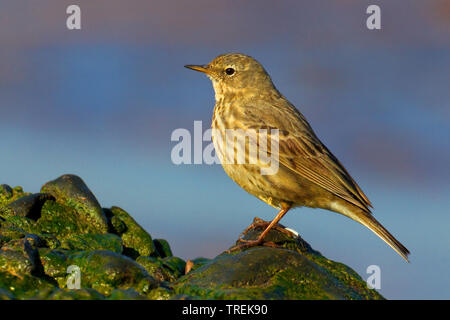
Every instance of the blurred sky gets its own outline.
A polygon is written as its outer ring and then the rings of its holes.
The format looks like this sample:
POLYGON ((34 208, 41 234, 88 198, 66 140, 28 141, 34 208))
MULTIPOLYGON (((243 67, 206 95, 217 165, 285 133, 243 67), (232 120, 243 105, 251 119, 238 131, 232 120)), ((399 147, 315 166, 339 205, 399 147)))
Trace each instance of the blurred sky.
POLYGON ((131 213, 153 236, 168 239, 175 254, 184 258, 213 257, 230 246, 255 215, 269 221, 276 211, 243 191, 228 178, 219 165, 173 165, 170 158, 172 131, 177 128, 193 129, 193 120, 202 120, 205 131, 210 125, 214 102, 212 86, 205 76, 182 68, 186 64, 204 64, 223 52, 242 52, 253 56, 265 66, 279 90, 306 116, 320 138, 344 164, 372 201, 376 218, 411 250, 411 263, 407 264, 391 249, 367 229, 342 216, 322 210, 301 208, 291 211, 281 222, 296 230, 315 248, 329 258, 350 265, 365 279, 368 265, 377 264, 381 269, 381 293, 390 299, 450 299, 450 183, 450 1, 444 1, 219 1, 112 1, 75 1, 82 9, 82 30, 70 31, 66 28, 66 9, 73 1, 30 1, 0 0, 0 183, 23 186, 27 192, 38 192, 42 184, 65 173, 80 174, 105 208, 116 204, 131 213), (379 4, 382 11, 382 30, 372 32, 365 27, 368 4, 379 4))

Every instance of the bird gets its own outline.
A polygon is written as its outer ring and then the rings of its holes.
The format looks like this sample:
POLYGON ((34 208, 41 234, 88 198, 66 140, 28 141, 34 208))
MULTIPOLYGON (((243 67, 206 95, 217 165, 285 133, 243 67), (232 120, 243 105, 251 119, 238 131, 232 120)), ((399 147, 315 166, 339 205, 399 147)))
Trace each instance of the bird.
POLYGON ((218 56, 206 65, 185 65, 185 67, 206 74, 212 82, 215 95, 215 103, 211 125, 214 148, 224 170, 230 178, 246 191, 279 211, 273 220, 265 223, 264 230, 256 240, 239 239, 239 243, 230 251, 264 245, 264 238, 290 209, 301 207, 320 208, 341 214, 363 225, 372 231, 408 262, 409 250, 373 217, 371 202, 341 163, 319 139, 302 113, 278 91, 266 69, 253 57, 240 53, 226 53, 218 56), (250 152, 250 145, 256 146, 270 156, 275 155, 277 168, 272 174, 263 174, 263 169, 268 167, 268 162, 257 154, 250 152), (237 132, 238 137, 245 134, 244 139, 226 139, 228 132, 237 132), (236 161, 236 152, 245 150, 245 161, 236 161))

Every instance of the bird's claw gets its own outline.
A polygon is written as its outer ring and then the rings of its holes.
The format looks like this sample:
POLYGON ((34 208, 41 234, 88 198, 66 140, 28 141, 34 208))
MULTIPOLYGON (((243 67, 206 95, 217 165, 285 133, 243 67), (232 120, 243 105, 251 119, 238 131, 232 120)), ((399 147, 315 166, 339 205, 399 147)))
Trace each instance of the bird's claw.
POLYGON ((273 247, 275 248, 279 247, 278 245, 271 241, 269 241, 265 242, 260 239, 254 240, 246 240, 239 238, 237 241, 241 243, 234 246, 226 251, 226 253, 230 253, 236 251, 244 249, 246 249, 260 245, 269 247, 273 247))

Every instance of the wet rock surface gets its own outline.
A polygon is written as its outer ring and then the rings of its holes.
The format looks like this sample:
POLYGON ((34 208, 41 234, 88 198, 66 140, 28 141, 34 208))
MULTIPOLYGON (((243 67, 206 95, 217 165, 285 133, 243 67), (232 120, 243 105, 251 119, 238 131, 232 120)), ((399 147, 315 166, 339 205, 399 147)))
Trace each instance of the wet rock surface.
MULTIPOLYGON (((351 269, 343 264, 328 260, 297 235, 279 226, 267 235, 267 239, 277 247, 261 246, 219 255, 213 259, 199 258, 186 261, 173 255, 169 242, 164 239, 155 239, 133 219, 129 213, 118 207, 102 208, 83 180, 75 175, 64 175, 43 185, 40 193, 25 193, 20 186, 13 188, 8 185, 0 185, 0 299, 47 299, 66 300, 179 299, 383 299, 375 290, 368 289, 366 283, 351 269)), ((263 230, 259 220, 255 220, 255 227, 247 232, 245 239, 255 239, 263 230)))

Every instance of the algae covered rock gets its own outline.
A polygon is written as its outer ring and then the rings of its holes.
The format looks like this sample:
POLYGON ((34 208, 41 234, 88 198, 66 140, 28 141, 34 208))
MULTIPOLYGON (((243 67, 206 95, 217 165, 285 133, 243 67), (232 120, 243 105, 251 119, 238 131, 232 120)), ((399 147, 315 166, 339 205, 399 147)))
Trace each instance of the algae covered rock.
POLYGON ((164 239, 154 239, 153 242, 156 250, 159 256, 163 258, 173 256, 172 251, 168 242, 164 239))
POLYGON ((120 234, 123 242, 124 250, 127 251, 128 255, 135 257, 142 256, 151 256, 157 254, 156 249, 151 236, 124 210, 118 207, 113 207, 109 210, 105 209, 112 222, 110 223, 114 226, 120 226, 119 229, 113 229, 116 233, 120 234))
POLYGON ((167 257, 163 258, 159 257, 158 258, 147 256, 141 256, 136 259, 136 262, 143 266, 148 272, 152 276, 160 281, 164 281, 173 282, 179 278, 184 275, 186 262, 182 259, 178 257, 167 257))
POLYGON ((1 186, 0 184, 0 207, 3 207, 7 205, 12 202, 17 201, 15 200, 19 199, 24 196, 29 195, 29 193, 25 193, 22 188, 22 187, 18 186, 13 188, 6 184, 2 184, 1 186))
MULTIPOLYGON (((141 255, 151 256, 162 260, 172 253, 166 240, 157 241, 162 256, 157 252, 152 237, 125 211, 117 207, 107 210, 107 217, 94 195, 79 177, 72 175, 64 175, 45 184, 41 189, 41 193, 32 194, 26 193, 19 187, 12 188, 7 185, 0 185, 0 299, 135 299, 148 298, 147 294, 160 286, 160 282, 150 275, 145 268, 134 260, 141 255), (72 287, 76 281, 72 283, 73 270, 78 270, 80 288, 72 287)), ((167 277, 176 280, 176 276, 171 275, 171 271, 167 269, 167 277)))
POLYGON ((102 250, 82 252, 69 257, 70 263, 79 267, 81 272, 81 287, 85 287, 92 288, 105 295, 110 295, 114 289, 127 289, 134 288, 137 292, 146 293, 158 286, 158 282, 152 277, 148 273, 143 267, 130 258, 110 251, 102 250))
POLYGON ((29 274, 30 275, 37 271, 39 265, 38 260, 38 254, 37 249, 33 247, 27 239, 23 238, 21 239, 15 239, 10 241, 1 247, 0 252, 0 271, 5 271, 15 275, 29 274))
POLYGON ((56 202, 64 206, 72 207, 77 218, 84 221, 93 229, 99 233, 107 233, 108 229, 107 221, 102 209, 95 196, 86 185, 82 179, 74 175, 64 175, 50 182, 48 182, 41 188, 41 192, 51 194, 56 200, 56 202))
POLYGON ((55 198, 49 194, 40 193, 24 196, 10 203, 4 207, 3 212, 4 215, 9 215, 25 217, 36 221, 41 215, 41 211, 42 207, 47 200, 55 200, 55 198))
MULTIPOLYGON (((308 300, 319 299, 384 299, 374 290, 368 289, 367 285, 355 271, 345 265, 327 259, 297 235, 283 229, 279 224, 276 229, 272 229, 267 236, 266 240, 277 247, 265 246, 260 246, 242 250, 230 254, 224 253, 190 272, 174 284, 173 288, 176 294, 191 298, 230 299, 304 299, 308 300)), ((245 239, 256 239, 263 229, 253 228, 246 235, 245 239)))
MULTIPOLYGON (((349 267, 325 258, 300 237, 278 225, 267 234, 266 241, 274 247, 262 246, 234 252, 230 254, 225 252, 212 259, 200 258, 185 260, 173 255, 169 242, 163 239, 155 239, 127 212, 119 207, 103 208, 81 178, 73 175, 64 175, 45 184, 41 189, 41 193, 25 193, 20 186, 12 188, 6 184, 0 185, 0 299, 45 299, 68 300, 99 299, 120 300, 155 299, 159 300, 178 299, 383 299, 375 290, 368 289, 366 283, 349 267)), ((255 239, 262 232, 264 223, 257 219, 246 234, 246 239, 255 239)))
POLYGON ((86 251, 101 250, 108 250, 117 253, 122 253, 122 240, 118 235, 107 233, 109 234, 79 234, 70 236, 62 240, 61 244, 61 248, 69 250, 82 250, 86 251))

